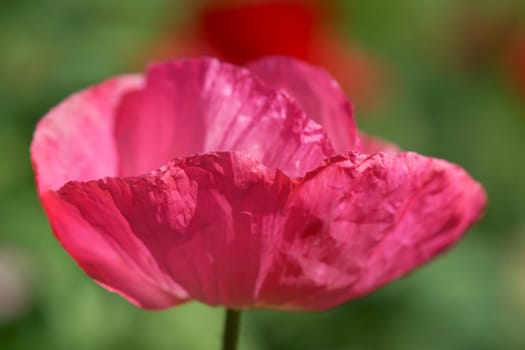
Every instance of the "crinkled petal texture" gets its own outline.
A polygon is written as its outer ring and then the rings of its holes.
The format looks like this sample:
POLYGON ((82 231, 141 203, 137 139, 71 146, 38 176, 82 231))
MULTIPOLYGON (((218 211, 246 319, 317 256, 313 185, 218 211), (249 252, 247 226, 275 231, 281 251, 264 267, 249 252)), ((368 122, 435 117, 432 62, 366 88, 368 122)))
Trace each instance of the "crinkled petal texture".
POLYGON ((328 134, 331 142, 337 152, 343 152, 351 150, 356 150, 360 147, 351 104, 336 81, 324 70, 299 61, 293 61, 280 57, 273 57, 269 56, 247 64, 249 69, 273 86, 281 88, 291 95, 299 104, 308 117, 321 124, 328 134))
POLYGON ((278 168, 293 176, 299 176, 314 168, 327 156, 332 155, 334 151, 324 131, 320 125, 306 116, 297 103, 286 93, 265 83, 246 69, 208 59, 191 59, 168 62, 152 66, 147 75, 144 89, 124 100, 116 120, 116 140, 120 156, 121 174, 126 175, 136 175, 146 173, 159 167, 176 156, 181 157, 203 152, 216 151, 242 151, 248 153, 268 166, 278 168))
POLYGON ((472 180, 460 167, 441 160, 421 156, 414 153, 379 153, 368 155, 353 153, 332 158, 315 171, 298 180, 287 205, 286 218, 279 249, 265 278, 260 293, 262 303, 269 305, 286 305, 292 308, 320 310, 332 307, 350 299, 366 294, 420 265, 455 242, 474 220, 478 218, 485 205, 485 194, 480 185, 472 180))
POLYGON ((57 238, 82 269, 100 284, 143 308, 162 309, 193 299, 211 305, 223 305, 234 308, 263 307, 267 308, 323 310, 367 293, 404 274, 450 246, 479 216, 485 204, 484 190, 457 165, 411 153, 400 153, 390 144, 358 136, 351 114, 338 95, 326 96, 313 85, 303 91, 297 83, 313 76, 323 84, 330 84, 321 72, 290 60, 290 81, 275 82, 273 72, 264 77, 268 60, 257 73, 210 59, 194 59, 154 65, 145 78, 134 76, 116 78, 72 96, 50 112, 37 126, 31 150, 40 197, 57 238), (339 150, 345 144, 354 148, 335 156, 329 136, 339 150), (339 133, 330 117, 332 113, 345 129, 339 133), (325 106, 307 106, 310 97, 325 106), (357 148, 374 154, 358 153, 357 148), (327 127, 327 135, 319 124, 327 127))

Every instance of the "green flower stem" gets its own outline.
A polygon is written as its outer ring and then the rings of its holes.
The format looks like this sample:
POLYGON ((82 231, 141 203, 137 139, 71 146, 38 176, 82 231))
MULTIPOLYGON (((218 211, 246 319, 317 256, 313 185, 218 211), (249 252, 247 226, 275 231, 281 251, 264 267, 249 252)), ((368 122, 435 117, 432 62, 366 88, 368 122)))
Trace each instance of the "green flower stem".
POLYGON ((222 350, 236 350, 237 348, 239 333, 241 314, 241 310, 226 309, 226 315, 224 328, 223 339, 223 343, 222 350))

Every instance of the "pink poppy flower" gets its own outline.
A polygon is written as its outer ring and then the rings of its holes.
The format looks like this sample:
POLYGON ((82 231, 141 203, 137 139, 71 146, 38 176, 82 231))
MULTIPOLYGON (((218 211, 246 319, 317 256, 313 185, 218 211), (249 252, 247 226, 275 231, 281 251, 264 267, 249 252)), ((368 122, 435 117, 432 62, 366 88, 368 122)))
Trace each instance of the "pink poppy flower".
POLYGON ((371 292, 414 269, 453 244, 480 215, 486 202, 483 188, 457 165, 412 153, 399 153, 395 146, 359 134, 354 124, 351 106, 336 83, 324 71, 292 59, 265 58, 241 67, 206 58, 178 60, 152 65, 146 74, 116 77, 71 96, 49 112, 37 125, 31 149, 38 193, 57 239, 85 272, 104 287, 118 293, 136 305, 147 309, 162 309, 192 300, 235 308, 260 308, 323 310, 371 292))

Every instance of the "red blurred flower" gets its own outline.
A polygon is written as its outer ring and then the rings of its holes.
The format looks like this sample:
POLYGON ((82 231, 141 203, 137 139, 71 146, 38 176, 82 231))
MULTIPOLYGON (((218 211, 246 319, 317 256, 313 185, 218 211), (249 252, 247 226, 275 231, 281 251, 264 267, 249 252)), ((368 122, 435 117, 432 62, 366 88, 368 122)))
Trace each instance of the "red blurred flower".
POLYGON ((324 67, 339 80, 346 92, 361 106, 372 106, 378 103, 384 88, 384 73, 377 62, 354 46, 350 45, 337 35, 334 24, 337 20, 331 1, 285 0, 253 0, 249 1, 208 1, 197 10, 195 20, 182 30, 174 30, 155 47, 152 59, 193 55, 210 55, 237 64, 243 64, 266 55, 280 55, 294 57, 324 67))
POLYGON ((486 68, 487 63, 493 62, 495 57, 499 59, 504 48, 515 29, 517 22, 515 11, 511 11, 511 7, 506 11, 495 11, 483 6, 474 6, 471 4, 459 11, 456 27, 457 34, 453 40, 455 46, 451 53, 454 54, 459 54, 460 63, 462 63, 466 69, 486 68))
POLYGON ((507 49, 507 55, 506 59, 508 71, 510 77, 514 82, 520 91, 525 95, 525 28, 524 30, 519 31, 510 42, 507 49))
POLYGON ((243 64, 265 55, 285 55, 307 60, 316 59, 316 52, 312 50, 315 44, 315 36, 321 25, 319 16, 320 10, 312 2, 282 1, 244 2, 232 5, 224 5, 212 3, 202 11, 199 21, 200 36, 217 52, 225 59, 234 63, 243 64))
POLYGON ((45 116, 36 127, 31 150, 39 195, 57 238, 84 271, 107 289, 115 291, 142 308, 162 309, 191 300, 234 308, 264 307, 268 308, 322 310, 366 294, 403 275, 452 245, 479 216, 486 202, 482 187, 457 165, 412 153, 398 153, 396 147, 358 134, 350 105, 335 81, 322 70, 291 59, 266 58, 242 68, 210 59, 188 59, 153 65, 145 76, 120 76, 69 97, 45 116))
POLYGON ((488 64, 495 63, 520 92, 525 94, 525 24, 520 17, 520 1, 509 4, 501 3, 502 9, 496 11, 490 7, 477 7, 469 6, 461 12, 457 26, 456 45, 455 50, 448 50, 455 54, 459 53, 459 58, 465 69, 473 70, 477 73, 487 70, 488 64))

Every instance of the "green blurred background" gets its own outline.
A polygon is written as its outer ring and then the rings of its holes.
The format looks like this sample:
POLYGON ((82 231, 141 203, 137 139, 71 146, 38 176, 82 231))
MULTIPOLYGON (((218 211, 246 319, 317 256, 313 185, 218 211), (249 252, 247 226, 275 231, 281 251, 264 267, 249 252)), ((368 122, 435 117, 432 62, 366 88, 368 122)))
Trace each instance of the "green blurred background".
MULTIPOLYGON (((241 343, 242 349, 397 349, 401 350, 474 349, 525 349, 525 92, 518 89, 505 59, 507 36, 512 36, 514 28, 525 27, 524 5, 519 1, 414 0, 382 1, 338 1, 339 23, 335 26, 345 40, 380 62, 388 79, 379 103, 371 107, 356 105, 359 128, 397 143, 403 148, 459 163, 486 187, 490 203, 485 216, 454 249, 432 263, 369 296, 323 313, 291 313, 259 311, 245 312, 241 343)), ((106 292, 83 274, 54 239, 36 196, 28 150, 35 124, 46 111, 72 92, 116 74, 142 70, 152 46, 173 23, 191 23, 192 9, 186 3, 163 0, 135 1, 1 0, 0 9, 0 349, 218 349, 223 311, 192 303, 163 312, 148 312, 135 308, 116 295, 106 292)))

